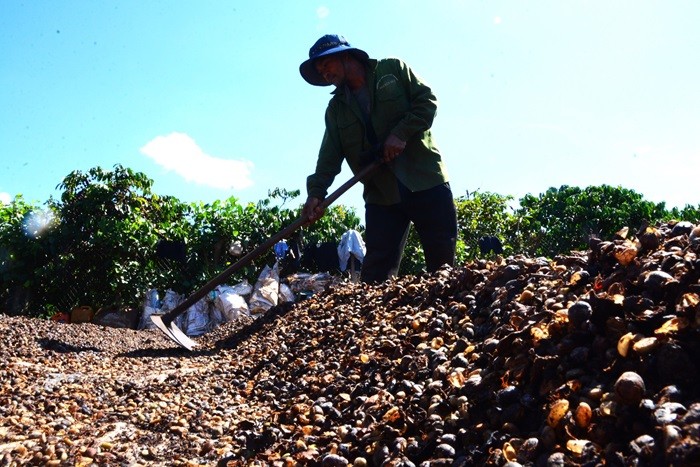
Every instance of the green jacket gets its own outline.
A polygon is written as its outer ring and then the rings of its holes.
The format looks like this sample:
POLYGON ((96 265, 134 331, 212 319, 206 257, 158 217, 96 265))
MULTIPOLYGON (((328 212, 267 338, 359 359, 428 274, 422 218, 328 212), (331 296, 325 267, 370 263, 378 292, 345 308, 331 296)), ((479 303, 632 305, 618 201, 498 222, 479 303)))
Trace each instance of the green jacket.
MULTIPOLYGON (((437 100, 431 89, 415 75, 409 67, 399 59, 369 60, 367 76, 370 104, 370 118, 379 143, 383 142, 391 132, 406 143, 406 148, 400 156, 388 164, 383 165, 370 177, 364 181, 364 199, 366 203, 388 205, 400 202, 397 178, 411 191, 422 191, 444 183, 448 180, 441 156, 432 138, 430 130, 437 108, 437 100)), ((361 111, 355 99, 345 91, 336 89, 328 105, 325 116, 326 127, 319 154, 315 173, 307 178, 308 195, 323 199, 337 174, 341 171, 343 159, 346 159, 353 173, 357 173, 367 162, 367 154, 373 146, 366 134, 365 126, 361 111)))

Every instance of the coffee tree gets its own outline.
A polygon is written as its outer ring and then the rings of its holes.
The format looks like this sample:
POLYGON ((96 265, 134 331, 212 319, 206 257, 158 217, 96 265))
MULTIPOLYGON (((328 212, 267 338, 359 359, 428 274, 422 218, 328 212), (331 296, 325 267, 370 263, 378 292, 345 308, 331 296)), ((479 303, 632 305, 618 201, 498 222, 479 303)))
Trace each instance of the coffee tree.
POLYGON ((551 188, 538 196, 526 195, 520 201, 509 236, 515 249, 532 255, 551 257, 559 253, 575 250, 585 250, 588 246, 588 240, 592 235, 610 239, 622 226, 637 230, 645 221, 651 223, 671 218, 664 204, 645 201, 641 194, 629 189, 605 185, 582 188, 566 186, 551 188))
POLYGON ((97 167, 85 172, 73 171, 59 185, 63 192, 59 200, 51 199, 49 204, 60 220, 51 234, 57 247, 55 255, 40 271, 46 295, 57 295, 66 290, 73 291, 72 305, 89 304, 99 306, 116 303, 136 303, 144 290, 152 286, 158 273, 150 260, 158 239, 181 219, 186 210, 175 198, 161 197, 151 192, 152 182, 145 175, 117 165, 111 171, 97 167))
MULTIPOLYGON (((154 288, 162 292, 170 288, 181 294, 191 293, 300 217, 303 204, 296 202, 300 192, 276 188, 258 203, 242 203, 234 197, 209 203, 183 203, 173 197, 156 195, 152 190, 153 181, 142 173, 117 165, 111 171, 97 167, 84 172, 72 171, 58 187, 63 190, 59 199, 50 198, 43 207, 28 203, 20 196, 0 207, 0 311, 15 314, 45 315, 53 310, 69 311, 74 306, 89 305, 96 309, 106 305, 139 306, 145 291, 154 288), (159 248, 164 242, 182 247, 182 255, 175 259, 162 256, 159 248)), ((550 189, 537 196, 525 195, 513 209, 513 197, 475 191, 455 199, 458 221, 457 264, 486 257, 479 247, 481 237, 492 236, 502 241, 504 255, 520 253, 550 257, 576 249, 586 249, 589 236, 611 238, 619 228, 627 226, 634 230, 647 221, 687 220, 696 223, 700 220, 700 206, 666 210, 664 203, 650 203, 632 190, 604 185, 584 188, 565 186, 550 189)), ((363 231, 360 219, 352 209, 336 204, 327 209, 325 217, 296 231, 289 240, 303 246, 338 240, 349 229, 363 231)), ((423 252, 416 233, 411 229, 399 274, 421 275, 425 268, 423 252)), ((247 280, 252 283, 265 265, 273 265, 275 258, 272 249, 238 272, 228 282, 247 280)))

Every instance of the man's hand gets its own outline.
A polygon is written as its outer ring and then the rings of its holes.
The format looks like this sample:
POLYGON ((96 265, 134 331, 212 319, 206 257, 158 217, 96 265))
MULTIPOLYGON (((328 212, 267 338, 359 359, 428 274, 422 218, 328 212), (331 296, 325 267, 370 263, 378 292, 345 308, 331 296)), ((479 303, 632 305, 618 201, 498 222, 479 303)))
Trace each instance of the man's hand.
POLYGON ((382 160, 385 162, 389 162, 399 156, 403 151, 405 149, 406 143, 393 134, 390 134, 384 143, 383 148, 382 160))
POLYGON ((316 197, 309 196, 306 201, 302 211, 302 217, 307 219, 308 224, 312 224, 324 215, 325 209, 321 208, 322 200, 316 197))

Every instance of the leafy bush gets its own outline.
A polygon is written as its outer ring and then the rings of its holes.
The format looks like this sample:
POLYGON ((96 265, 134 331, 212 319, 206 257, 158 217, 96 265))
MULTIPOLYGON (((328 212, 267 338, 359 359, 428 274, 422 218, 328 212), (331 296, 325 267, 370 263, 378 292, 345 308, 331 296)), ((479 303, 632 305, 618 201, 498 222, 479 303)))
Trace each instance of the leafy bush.
MULTIPOLYGON (((242 204, 234 197, 209 203, 183 203, 173 197, 159 196, 151 191, 153 182, 143 174, 118 165, 111 170, 98 168, 70 173, 59 186, 63 191, 59 200, 50 198, 45 207, 30 205, 19 195, 9 204, 0 206, 0 298, 3 312, 46 316, 55 311, 68 311, 74 306, 89 305, 96 308, 112 304, 138 306, 143 293, 152 288, 190 294, 240 259, 228 253, 232 244, 240 244, 243 254, 252 251, 299 218, 303 205, 292 206, 300 192, 277 188, 269 192, 267 198, 254 203, 242 204), (161 241, 178 242, 187 250, 183 261, 162 258, 155 253, 161 241)), ((586 249, 589 235, 609 238, 622 227, 637 228, 645 221, 687 220, 696 223, 700 220, 700 206, 666 210, 664 203, 650 203, 632 190, 604 185, 584 188, 564 186, 536 196, 525 195, 516 209, 511 208, 512 197, 486 192, 471 192, 455 200, 458 221, 457 264, 483 257, 477 245, 482 237, 493 236, 502 241, 505 256, 516 253, 550 257, 576 249, 586 249)), ((320 220, 295 232, 291 240, 306 245, 338 240, 348 229, 364 230, 355 211, 342 205, 333 205, 320 220)), ((399 274, 421 275, 425 266, 423 252, 416 233, 411 229, 399 274)), ((252 283, 264 266, 274 264, 272 248, 226 281, 232 283, 245 279, 252 283)))
POLYGON ((26 312, 26 304, 38 282, 37 272, 49 259, 54 246, 52 239, 47 235, 47 231, 55 221, 53 211, 28 204, 20 195, 7 205, 0 205, 0 278, 1 282, 0 295, 2 299, 4 309, 13 314, 21 314, 26 312))
MULTIPOLYGON (((301 214, 302 205, 295 208, 285 207, 286 203, 296 198, 300 192, 274 189, 267 198, 256 203, 240 204, 233 198, 223 202, 217 201, 211 204, 196 204, 192 206, 192 216, 190 236, 192 257, 190 269, 200 275, 185 287, 191 290, 199 287, 228 268, 242 256, 250 252, 297 220, 301 214), (227 254, 230 246, 236 243, 241 245, 243 251, 238 258, 227 254), (282 203, 276 204, 281 197, 282 203)), ((360 221, 353 210, 339 205, 328 207, 325 215, 312 225, 303 228, 294 233, 291 240, 305 245, 337 240, 349 229, 361 230, 360 221)), ((270 250, 235 274, 230 281, 235 282, 245 279, 253 283, 264 266, 273 264, 275 260, 274 253, 270 250)))
POLYGON ((185 208, 174 198, 162 198, 150 192, 153 182, 144 175, 118 165, 111 172, 96 167, 85 173, 75 171, 69 174, 59 186, 64 190, 59 201, 52 199, 49 203, 61 221, 51 235, 57 247, 51 260, 41 270, 42 284, 41 291, 44 296, 59 296, 67 290, 75 291, 70 306, 89 304, 97 307, 117 303, 133 304, 138 302, 142 293, 153 285, 155 268, 151 258, 160 233, 182 216, 185 208))
MULTIPOLYGON (((455 199, 458 228, 458 236, 456 250, 456 265, 475 259, 481 255, 478 245, 479 239, 485 236, 494 236, 503 241, 513 217, 509 212, 509 203, 513 198, 492 193, 476 191, 455 199)), ((424 253, 415 229, 411 228, 404 253, 399 273, 404 274, 419 275, 425 272, 425 262, 424 253)), ((504 253, 510 252, 512 248, 506 247, 504 253)))
MULTIPOLYGON (((60 309, 67 311, 76 306, 87 304, 95 308, 111 305, 138 306, 147 290, 154 288, 160 291, 172 289, 179 293, 190 294, 240 259, 228 253, 232 243, 239 242, 245 255, 290 224, 300 215, 301 207, 289 208, 284 205, 300 193, 277 189, 261 202, 242 205, 233 197, 208 204, 200 203, 185 204, 172 197, 161 197, 150 191, 154 182, 143 174, 118 165, 111 171, 96 167, 86 172, 72 171, 59 186, 63 191, 60 198, 48 200, 47 217, 57 219, 51 228, 32 235, 27 234, 38 209, 18 198, 11 204, 0 209, 1 270, 3 282, 2 297, 6 308, 26 313, 27 303, 33 303, 30 314, 46 314, 47 310, 60 309), (179 242, 186 248, 186 262, 160 258, 155 254, 160 241, 179 242), (10 306, 13 299, 22 306, 10 306)), ((360 221, 353 211, 334 205, 320 221, 303 231, 310 241, 337 240, 348 228, 360 229, 360 221)), ((240 271, 230 281, 247 280, 253 284, 264 265, 273 263, 274 255, 271 250, 240 271)))
POLYGON ((655 222, 669 217, 664 203, 655 204, 644 200, 641 195, 629 189, 603 185, 583 188, 563 186, 558 189, 551 188, 538 196, 526 195, 520 201, 520 207, 515 214, 515 221, 510 228, 509 239, 514 249, 531 255, 552 257, 561 252, 586 249, 591 235, 599 236, 603 238, 611 238, 621 227, 639 228, 644 221, 655 222))
MULTIPOLYGON (((455 199, 456 205, 460 239, 464 242, 465 248, 462 260, 473 260, 482 255, 478 247, 479 238, 491 236, 497 237, 503 243, 509 228, 513 221, 513 217, 509 203, 513 201, 513 196, 504 196, 489 192, 480 192, 476 191, 455 199)), ((506 242, 504 246, 504 254, 512 253, 512 246, 506 242)))

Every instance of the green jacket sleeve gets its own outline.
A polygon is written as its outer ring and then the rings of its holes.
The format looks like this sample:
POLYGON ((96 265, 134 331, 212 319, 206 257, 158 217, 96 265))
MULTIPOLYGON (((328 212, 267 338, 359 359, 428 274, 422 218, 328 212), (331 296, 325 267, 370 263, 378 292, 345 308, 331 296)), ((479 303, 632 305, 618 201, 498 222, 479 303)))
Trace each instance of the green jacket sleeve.
POLYGON ((322 141, 317 162, 315 173, 307 177, 307 192, 309 196, 324 199, 327 194, 328 189, 342 169, 342 163, 344 159, 340 144, 339 136, 336 130, 336 126, 332 123, 335 119, 333 108, 330 104, 325 113, 326 129, 322 141))
POLYGON ((405 115, 390 132, 395 135, 403 141, 407 141, 412 137, 418 133, 427 130, 431 127, 437 111, 437 99, 430 87, 415 74, 408 65, 399 59, 395 59, 400 82, 404 84, 410 103, 410 109, 405 115))

